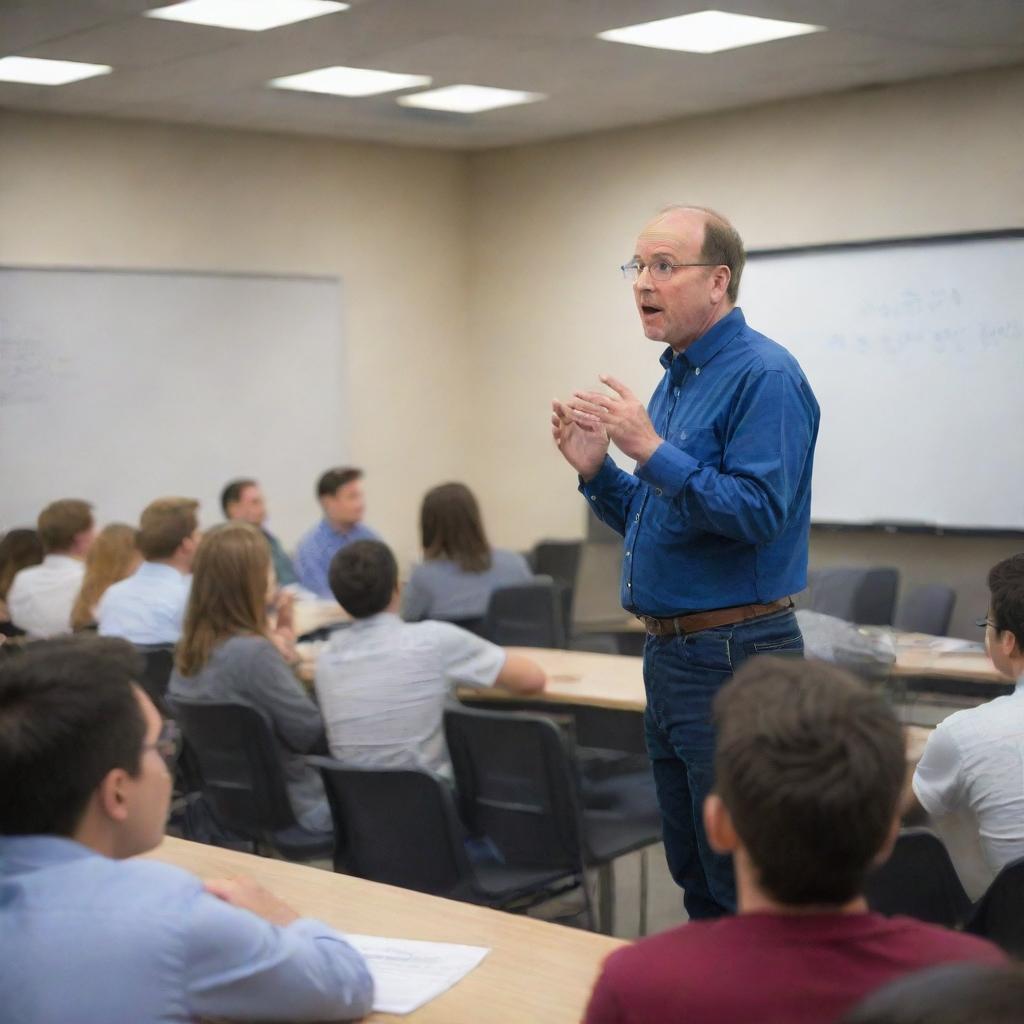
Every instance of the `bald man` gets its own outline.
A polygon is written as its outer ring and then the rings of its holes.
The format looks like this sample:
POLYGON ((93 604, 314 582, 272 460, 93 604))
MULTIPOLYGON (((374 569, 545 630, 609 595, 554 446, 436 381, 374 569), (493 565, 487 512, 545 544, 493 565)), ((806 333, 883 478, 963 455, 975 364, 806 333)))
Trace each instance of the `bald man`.
POLYGON ((803 655, 803 640, 792 610, 791 595, 806 587, 812 462, 819 421, 818 404, 796 360, 781 346, 750 328, 736 303, 745 254, 740 235, 724 217, 703 207, 674 206, 662 210, 640 233, 632 258, 624 265, 645 336, 665 346, 659 359, 666 372, 646 408, 624 382, 602 374, 607 392, 577 391, 567 400, 553 402, 552 434, 564 458, 579 473, 579 487, 597 516, 625 537, 621 590, 622 606, 642 620, 648 632, 643 659, 647 701, 645 729, 662 816, 667 860, 691 918, 710 918, 735 911, 735 887, 731 859, 712 850, 703 828, 702 805, 713 784, 712 700, 743 660, 759 653, 803 655), (617 467, 608 455, 609 440, 636 463, 631 473, 617 467))

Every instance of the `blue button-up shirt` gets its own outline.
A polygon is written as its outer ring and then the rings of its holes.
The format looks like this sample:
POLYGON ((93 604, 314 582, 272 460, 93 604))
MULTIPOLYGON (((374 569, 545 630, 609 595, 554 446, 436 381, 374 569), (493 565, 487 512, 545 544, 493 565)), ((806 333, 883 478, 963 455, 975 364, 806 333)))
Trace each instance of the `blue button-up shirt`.
POLYGON ((146 561, 141 564, 133 575, 109 587, 100 600, 96 612, 98 631, 101 635, 121 637, 135 644, 174 644, 180 639, 185 611, 191 586, 191 577, 166 564, 146 561))
POLYGON ((362 957, 331 927, 307 917, 281 928, 206 893, 200 879, 176 867, 153 861, 113 861, 74 841, 52 836, 0 837, 0 1015, 5 1023, 74 1022, 78 1024, 180 1024, 200 1017, 237 1020, 334 1020, 361 1017, 370 1010, 373 984, 362 957))
POLYGON ((323 598, 333 598, 328 581, 328 569, 333 556, 349 543, 360 540, 378 540, 378 534, 360 522, 343 532, 337 530, 324 518, 302 537, 298 545, 294 561, 295 570, 302 586, 323 598))
POLYGON ((784 348, 748 327, 740 309, 735 308, 677 357, 669 347, 660 358, 666 371, 647 408, 656 431, 664 440, 649 460, 629 474, 607 458, 595 478, 579 487, 598 517, 625 537, 620 600, 628 611, 662 617, 778 599, 805 588, 813 453, 819 425, 819 408, 800 366, 784 348))

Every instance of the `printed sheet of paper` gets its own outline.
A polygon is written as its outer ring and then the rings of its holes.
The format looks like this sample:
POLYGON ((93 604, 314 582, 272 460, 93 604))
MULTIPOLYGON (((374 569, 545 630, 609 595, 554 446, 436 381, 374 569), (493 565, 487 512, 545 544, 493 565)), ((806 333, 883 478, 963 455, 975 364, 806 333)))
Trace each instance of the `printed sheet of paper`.
POLYGON ((449 989, 478 965, 491 950, 485 947, 346 934, 345 939, 365 957, 375 984, 373 1011, 396 1014, 410 1013, 449 989))

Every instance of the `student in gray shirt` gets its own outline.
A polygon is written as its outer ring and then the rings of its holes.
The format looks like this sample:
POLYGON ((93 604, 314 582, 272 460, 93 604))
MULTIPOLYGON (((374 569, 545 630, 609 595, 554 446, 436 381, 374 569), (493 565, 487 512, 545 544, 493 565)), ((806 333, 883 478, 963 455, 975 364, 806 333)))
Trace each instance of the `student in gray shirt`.
POLYGON ((324 734, 320 713, 304 691, 286 658, 294 653, 285 639, 270 630, 266 611, 271 577, 269 549, 260 531, 247 523, 231 522, 214 528, 201 540, 193 565, 193 580, 182 635, 168 689, 171 704, 175 698, 246 703, 265 712, 271 720, 295 817, 303 827, 316 831, 331 831, 330 813, 319 774, 305 763, 304 756, 316 747, 324 734))
POLYGON ((491 594, 496 589, 528 582, 532 575, 525 558, 516 552, 491 548, 485 532, 477 501, 471 491, 462 483, 447 483, 429 490, 423 499, 420 520, 424 562, 414 568, 403 595, 402 616, 408 621, 431 619, 457 621, 481 618, 485 614, 491 594))
POLYGON ((356 541, 339 551, 330 563, 329 580, 334 596, 355 621, 349 628, 335 632, 317 662, 315 678, 316 691, 325 720, 331 754, 353 768, 425 768, 451 779, 452 771, 443 735, 443 708, 454 686, 501 687, 517 694, 537 693, 545 687, 545 671, 529 658, 505 650, 449 622, 404 623, 397 614, 400 602, 396 561, 387 546, 377 541, 356 541))

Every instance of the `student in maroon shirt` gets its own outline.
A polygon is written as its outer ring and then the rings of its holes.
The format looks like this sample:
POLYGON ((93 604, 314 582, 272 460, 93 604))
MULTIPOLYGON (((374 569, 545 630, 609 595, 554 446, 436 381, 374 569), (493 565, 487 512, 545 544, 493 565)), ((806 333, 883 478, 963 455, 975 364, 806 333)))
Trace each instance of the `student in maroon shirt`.
POLYGON ((843 671, 813 661, 759 658, 745 664, 715 700, 716 786, 703 808, 708 839, 718 851, 734 855, 739 915, 708 922, 692 922, 617 951, 606 960, 587 1009, 586 1024, 751 1024, 829 1024, 868 993, 899 976, 939 963, 958 961, 1001 964, 1005 954, 983 940, 905 918, 888 918, 869 912, 861 892, 867 869, 888 855, 898 830, 898 807, 907 771, 902 730, 887 704, 843 671))

